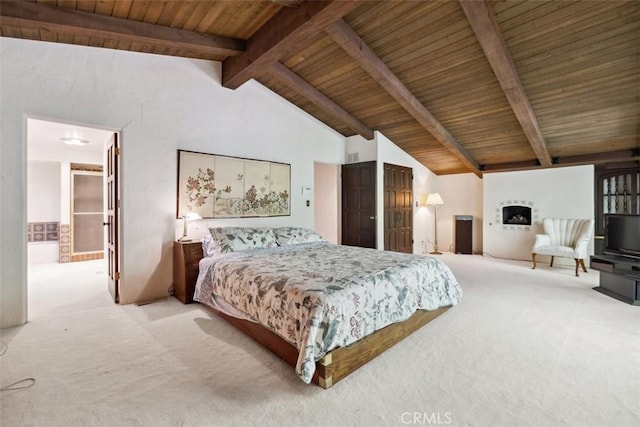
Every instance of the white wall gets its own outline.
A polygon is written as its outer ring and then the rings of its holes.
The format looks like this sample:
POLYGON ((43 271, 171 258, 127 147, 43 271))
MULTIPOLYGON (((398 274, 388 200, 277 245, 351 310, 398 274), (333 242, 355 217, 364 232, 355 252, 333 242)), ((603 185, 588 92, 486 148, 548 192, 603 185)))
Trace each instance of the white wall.
POLYGON ((44 264, 57 263, 59 259, 59 246, 57 241, 52 241, 48 242, 31 242, 28 246, 28 265, 44 264))
MULTIPOLYGON (((485 254, 496 257, 524 260, 531 260, 531 251, 535 238, 535 234, 542 232, 542 220, 546 217, 594 219, 594 169, 592 165, 581 166, 528 171, 493 173, 484 174, 483 202, 484 220, 483 234, 484 238, 483 250, 485 254), (532 206, 533 223, 531 227, 502 225, 501 206, 512 204, 512 201, 532 206)), ((558 258, 559 262, 572 266, 573 260, 565 260, 558 258)), ((592 246, 589 253, 593 253, 592 246)))
POLYGON ((375 136, 378 150, 377 159, 377 243, 377 249, 384 249, 384 163, 393 164, 413 168, 413 184, 413 217, 414 253, 425 253, 425 246, 426 242, 433 239, 434 231, 433 212, 424 207, 416 207, 415 202, 420 200, 421 194, 432 192, 437 185, 437 176, 414 158, 401 149, 380 132, 376 131, 375 136))
MULTIPOLYGON (((28 161, 28 222, 61 222, 61 184, 60 162, 54 161, 28 161)), ((44 242, 29 242, 28 247, 28 260, 29 264, 49 263, 57 261, 59 248, 57 241, 46 241, 44 242)))
MULTIPOLYGON (((0 38, 0 94, 2 101, 0 108, 0 164, 2 172, 0 222, 0 327, 23 324, 27 319, 26 280, 26 120, 28 116, 74 123, 122 132, 122 215, 123 250, 121 302, 127 303, 165 296, 172 281, 172 244, 182 225, 176 218, 176 149, 181 149, 291 163, 292 189, 313 186, 313 162, 342 163, 345 151, 344 138, 296 107, 253 81, 234 91, 221 88, 221 63, 79 46, 0 38)), ((195 225, 202 233, 208 223, 233 224, 295 225, 313 227, 313 208, 305 206, 305 197, 298 192, 292 191, 291 217, 208 221, 195 225)))
POLYGON ((61 186, 60 163, 53 161, 28 161, 28 222, 59 222, 61 202, 60 198, 61 186))
POLYGON ((341 240, 341 165, 314 162, 314 184, 313 191, 314 217, 314 228, 316 232, 332 243, 339 244, 341 240))
POLYGON ((343 163, 355 163, 372 161, 376 161, 378 157, 378 143, 375 135, 373 140, 367 140, 363 137, 359 135, 355 135, 346 138, 345 157, 343 163), (350 155, 354 155, 355 153, 357 160, 349 161, 350 155))
POLYGON ((438 190, 444 202, 438 209, 438 242, 440 250, 448 251, 452 250, 454 231, 454 215, 473 215, 473 253, 482 253, 483 207, 483 180, 472 173, 465 174, 443 175, 438 177, 438 190))

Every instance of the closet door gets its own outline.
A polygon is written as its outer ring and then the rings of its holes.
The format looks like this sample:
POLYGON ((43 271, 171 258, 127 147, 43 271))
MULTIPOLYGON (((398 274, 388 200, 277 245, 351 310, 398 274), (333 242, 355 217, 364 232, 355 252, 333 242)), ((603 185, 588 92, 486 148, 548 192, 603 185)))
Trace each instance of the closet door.
POLYGON ((101 258, 91 255, 103 254, 104 248, 103 207, 103 181, 102 172, 72 170, 71 175, 72 182, 71 189, 71 223, 72 245, 72 259, 78 261, 101 258))
POLYGON ((408 253, 413 253, 413 174, 411 168, 385 163, 383 167, 384 173, 384 249, 392 251, 408 253))
POLYGON ((342 165, 342 245, 358 246, 368 248, 376 248, 376 162, 367 162, 342 165))

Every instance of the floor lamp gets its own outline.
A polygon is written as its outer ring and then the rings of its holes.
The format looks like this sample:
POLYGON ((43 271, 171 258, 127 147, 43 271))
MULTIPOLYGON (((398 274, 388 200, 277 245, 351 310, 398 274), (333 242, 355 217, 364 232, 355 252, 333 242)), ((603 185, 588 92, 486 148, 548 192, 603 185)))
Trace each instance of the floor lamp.
POLYGON ((426 203, 427 206, 434 206, 434 226, 435 230, 434 245, 434 251, 430 252, 430 254, 441 254, 443 253, 438 251, 437 227, 437 212, 438 206, 443 204, 443 201, 439 193, 430 193, 427 198, 426 203))

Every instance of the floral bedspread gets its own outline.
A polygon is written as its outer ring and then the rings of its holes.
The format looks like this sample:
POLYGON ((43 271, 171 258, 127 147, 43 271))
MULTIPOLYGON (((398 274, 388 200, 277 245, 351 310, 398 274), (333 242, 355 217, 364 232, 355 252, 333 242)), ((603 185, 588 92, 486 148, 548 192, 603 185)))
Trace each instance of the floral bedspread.
POLYGON ((430 310, 457 304, 462 296, 461 288, 449 268, 437 258, 337 245, 324 242, 311 243, 219 254, 202 259, 194 299, 207 305, 213 294, 273 331, 298 348, 299 352, 296 371, 303 381, 310 383, 315 370, 315 362, 333 349, 351 344, 371 333, 390 324, 406 320, 418 309, 430 310))

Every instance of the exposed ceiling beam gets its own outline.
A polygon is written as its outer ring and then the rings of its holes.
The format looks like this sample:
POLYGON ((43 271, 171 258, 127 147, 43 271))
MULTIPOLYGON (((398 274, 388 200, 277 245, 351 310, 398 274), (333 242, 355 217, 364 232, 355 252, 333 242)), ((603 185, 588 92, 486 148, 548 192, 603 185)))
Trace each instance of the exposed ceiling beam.
POLYGON ((329 25, 353 10, 360 2, 356 0, 338 0, 334 1, 307 1, 296 7, 287 7, 283 8, 248 40, 246 50, 242 55, 226 59, 223 63, 222 83, 225 87, 235 89, 254 77, 261 71, 282 58, 304 46, 321 32, 329 25))
MULTIPOLYGON (((615 163, 629 161, 640 161, 640 149, 626 149, 600 153, 557 157, 552 159, 551 167, 559 167, 592 164, 615 163)), ((506 163, 483 165, 482 169, 484 173, 539 169, 545 168, 536 160, 530 160, 528 161, 512 162, 506 163)))
POLYGON ((597 164, 613 162, 619 162, 633 160, 640 160, 640 149, 628 149, 624 150, 619 150, 600 153, 577 155, 553 158, 553 164, 559 166, 565 166, 583 164, 597 164))
POLYGON ((173 28, 74 10, 53 7, 31 2, 3 1, 0 7, 0 25, 8 25, 64 34, 106 38, 148 44, 159 47, 185 49, 197 52, 227 56, 238 55, 244 51, 246 45, 243 40, 204 34, 173 28))
POLYGON ((310 84, 280 62, 275 62, 270 67, 270 71, 273 76, 301 95, 321 109, 327 114, 332 116, 340 121, 358 134, 369 140, 373 139, 374 133, 372 129, 368 127, 310 84))
POLYGON ((459 0, 461 5, 492 68, 532 148, 542 166, 549 166, 552 162, 551 157, 540 129, 537 120, 521 82, 514 63, 503 38, 492 10, 487 0, 459 0))
POLYGON ((297 7, 304 1, 302 0, 269 0, 273 3, 281 5, 287 7, 297 7))
POLYGON ((341 19, 327 28, 327 32, 337 44, 341 46, 355 61, 413 117, 445 147, 460 159, 466 167, 480 177, 483 176, 478 164, 464 148, 436 119, 419 101, 411 92, 395 75, 373 51, 356 33, 345 21, 341 19))
POLYGON ((484 173, 493 172, 504 172, 508 171, 529 170, 541 168, 539 161, 535 160, 527 160, 525 161, 517 161, 495 164, 481 165, 481 168, 484 173))

